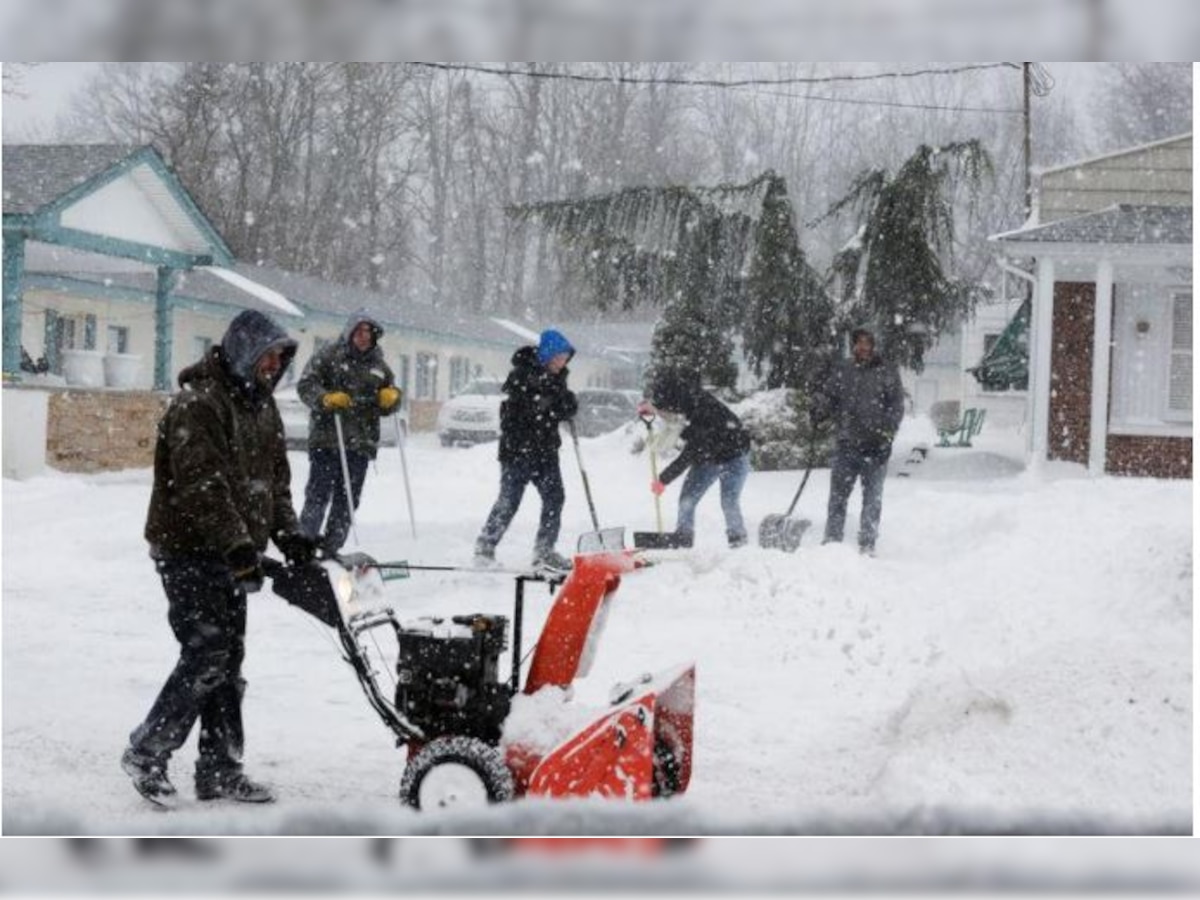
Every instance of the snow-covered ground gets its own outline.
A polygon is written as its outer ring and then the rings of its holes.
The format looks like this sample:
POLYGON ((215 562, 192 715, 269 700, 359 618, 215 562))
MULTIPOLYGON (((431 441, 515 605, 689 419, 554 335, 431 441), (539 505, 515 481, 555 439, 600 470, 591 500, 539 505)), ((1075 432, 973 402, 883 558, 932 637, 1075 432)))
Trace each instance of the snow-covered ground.
MULTIPOLYGON (((1192 798, 1192 482, 1089 477, 1077 466, 1023 470, 1020 435, 986 428, 973 449, 935 447, 919 466, 903 466, 909 446, 936 442, 927 419, 906 420, 891 468, 913 474, 888 479, 877 558, 860 558, 853 545, 860 495, 853 495, 845 545, 820 546, 829 470, 816 470, 796 511, 816 523, 798 553, 726 548, 716 490, 701 503, 693 554, 625 577, 591 676, 577 687, 576 702, 602 704, 612 682, 693 659, 697 668, 695 766, 688 794, 660 804, 524 801, 470 815, 410 812, 395 800, 404 759, 324 628, 267 591, 251 597, 246 664, 247 772, 276 786, 280 802, 266 809, 200 804, 190 798, 195 735, 171 767, 186 802, 171 815, 147 809, 116 764, 129 731, 142 717, 177 656, 161 589, 140 536, 151 482, 148 469, 85 477, 59 474, 3 483, 3 824, 5 833, 108 834, 752 833, 946 830, 948 820, 982 828, 1021 825, 1043 831, 1190 831, 1192 798)), ((498 488, 495 446, 442 449, 433 435, 417 435, 406 446, 419 538, 411 537, 399 453, 386 449, 369 475, 357 528, 362 548, 380 559, 467 566, 473 541, 498 488)), ((581 441, 601 525, 654 529, 647 460, 630 452, 636 431, 581 441)), ((511 578, 472 572, 419 572, 386 586, 400 615, 511 610, 511 578)), ((742 503, 753 532, 764 515, 786 510, 800 472, 752 473, 742 503)), ((592 526, 570 442, 561 454, 568 495, 561 550, 592 526)), ((532 490, 497 555, 514 568, 527 564, 539 505, 532 490)), ((535 635, 549 597, 533 590, 527 599, 527 634, 535 635)), ((307 458, 292 453, 294 498, 302 499, 307 458)), ((663 497, 668 526, 673 522, 678 482, 663 497)))

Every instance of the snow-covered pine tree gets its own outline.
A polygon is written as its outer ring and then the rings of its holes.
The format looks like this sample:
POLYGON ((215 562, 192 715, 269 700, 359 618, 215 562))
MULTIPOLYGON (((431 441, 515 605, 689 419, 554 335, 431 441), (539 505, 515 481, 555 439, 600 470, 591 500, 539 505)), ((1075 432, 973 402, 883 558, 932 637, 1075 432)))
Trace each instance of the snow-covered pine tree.
POLYGON ((818 350, 829 346, 832 305, 798 245, 793 215, 784 180, 770 170, 744 184, 725 184, 712 187, 637 187, 598 196, 508 207, 509 214, 520 221, 534 220, 574 252, 579 268, 592 286, 597 307, 630 309, 644 305, 665 307, 654 340, 654 365, 699 372, 707 383, 731 387, 736 378, 735 338, 741 335, 749 361, 770 385, 801 385, 818 350))
POLYGON ((947 275, 942 262, 953 260, 955 201, 960 185, 969 190, 968 214, 973 211, 975 197, 992 168, 987 152, 976 139, 937 147, 921 145, 893 177, 879 169, 861 174, 844 197, 832 206, 822 219, 854 207, 860 227, 853 240, 838 254, 832 266, 833 278, 840 283, 838 319, 843 331, 862 324, 874 325, 882 352, 899 365, 922 371, 925 353, 943 331, 955 326, 973 309, 977 294, 976 287, 947 275))

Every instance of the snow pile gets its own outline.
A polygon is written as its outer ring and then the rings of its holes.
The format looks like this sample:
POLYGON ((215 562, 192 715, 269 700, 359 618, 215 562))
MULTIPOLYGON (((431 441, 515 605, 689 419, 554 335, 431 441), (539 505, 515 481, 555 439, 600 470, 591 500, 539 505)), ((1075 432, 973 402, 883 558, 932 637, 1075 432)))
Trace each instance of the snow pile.
MULTIPOLYGON (((928 420, 906 420, 891 467, 909 475, 888 479, 877 558, 861 558, 853 548, 860 495, 852 496, 846 545, 819 545, 829 470, 816 469, 795 514, 815 520, 798 553, 727 548, 716 490, 699 505, 695 550, 661 555, 659 565, 623 576, 590 677, 576 683, 571 708, 605 707, 612 684, 693 660, 696 665, 695 757, 691 787, 685 796, 660 804, 523 801, 473 814, 417 814, 397 807, 396 792, 405 759, 344 662, 331 631, 265 591, 250 600, 246 664, 247 772, 276 786, 281 802, 267 810, 191 801, 195 736, 173 761, 170 772, 186 801, 171 817, 148 812, 116 764, 128 734, 144 714, 176 657, 161 589, 140 537, 150 488, 149 471, 3 482, 4 826, 6 833, 152 834, 857 833, 1008 827, 1046 831, 1190 831, 1192 791, 1192 491, 1190 481, 1089 477, 1077 466, 1020 469, 1022 436, 987 429, 972 448, 931 448, 923 463, 905 465, 912 444, 928 440, 928 420)), ((494 447, 440 448, 432 435, 417 435, 407 447, 420 540, 410 537, 399 453, 382 450, 356 521, 361 547, 381 559, 464 566, 499 483, 494 447)), ((645 456, 630 454, 632 436, 620 431, 581 443, 601 525, 648 531, 656 516, 645 456)), ((512 615, 512 577, 463 569, 385 582, 387 600, 402 618, 475 612, 512 615)), ((753 536, 762 517, 787 506, 800 472, 753 472, 742 503, 753 536)), ((569 440, 560 457, 568 495, 560 551, 593 526, 569 440)), ((526 566, 537 525, 538 497, 531 490, 497 554, 503 566, 526 566)), ((550 741, 553 697, 521 698, 509 729, 550 741)), ((525 647, 531 647, 551 604, 548 592, 530 590, 525 596, 525 647)), ((293 452, 293 491, 302 497, 308 460, 293 452)), ((673 483, 661 502, 667 527, 672 527, 678 493, 673 483)))

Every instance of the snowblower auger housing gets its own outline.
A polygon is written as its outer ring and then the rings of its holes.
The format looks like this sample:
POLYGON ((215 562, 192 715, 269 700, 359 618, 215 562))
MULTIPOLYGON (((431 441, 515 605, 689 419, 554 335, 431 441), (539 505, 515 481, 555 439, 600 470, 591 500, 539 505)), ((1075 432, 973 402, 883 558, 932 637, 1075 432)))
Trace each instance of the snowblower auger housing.
POLYGON ((685 792, 691 777, 695 668, 689 664, 618 685, 611 694, 609 707, 599 709, 582 729, 580 712, 569 708, 565 689, 588 672, 613 597, 624 575, 645 564, 632 550, 578 554, 566 579, 529 574, 516 576, 510 678, 502 680, 500 657, 508 648, 508 617, 496 615, 428 616, 401 624, 390 607, 361 603, 366 596, 377 602, 384 592, 378 564, 361 554, 298 568, 264 560, 276 593, 337 630, 341 645, 372 706, 409 752, 399 792, 401 801, 421 809, 470 802, 499 802, 526 794, 559 797, 599 796, 639 800, 685 792), (525 585, 533 581, 559 586, 534 650, 525 685, 521 685, 521 640, 525 585), (394 699, 383 690, 363 637, 376 628, 395 635, 396 650, 394 699), (532 697, 546 687, 558 691, 546 697, 563 704, 561 715, 541 704, 536 715, 540 724, 560 717, 554 740, 534 739, 517 723, 519 703, 542 703, 532 697))

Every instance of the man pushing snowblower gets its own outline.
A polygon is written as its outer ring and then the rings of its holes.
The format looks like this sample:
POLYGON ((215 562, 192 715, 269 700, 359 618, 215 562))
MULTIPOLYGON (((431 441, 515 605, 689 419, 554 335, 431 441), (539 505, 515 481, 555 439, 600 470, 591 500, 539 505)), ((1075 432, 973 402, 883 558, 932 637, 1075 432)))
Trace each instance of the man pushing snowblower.
POLYGON ((233 319, 221 341, 202 360, 179 373, 180 388, 159 423, 154 462, 154 478, 145 534, 168 600, 167 617, 180 647, 179 659, 143 722, 132 731, 120 764, 142 796, 158 806, 173 806, 178 794, 167 774, 168 758, 184 744, 198 718, 200 723, 195 779, 196 799, 264 803, 275 799, 270 789, 243 774, 242 699, 247 685, 241 674, 245 637, 247 593, 259 591, 265 578, 260 556, 271 539, 292 565, 304 565, 314 558, 314 543, 300 532, 293 507, 283 428, 272 394, 296 352, 296 342, 265 315, 249 309, 233 319))

